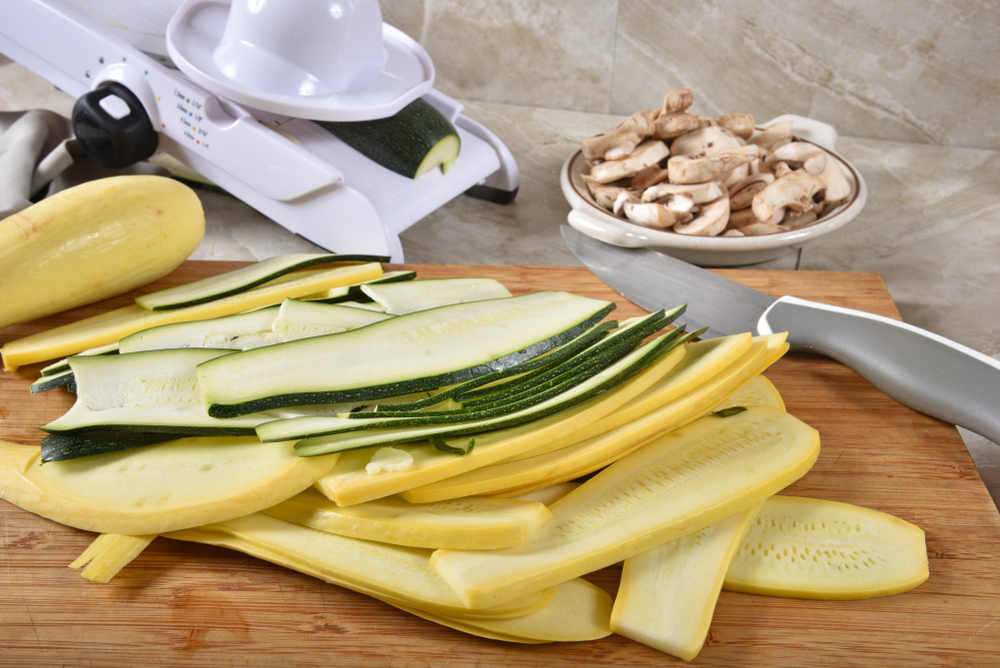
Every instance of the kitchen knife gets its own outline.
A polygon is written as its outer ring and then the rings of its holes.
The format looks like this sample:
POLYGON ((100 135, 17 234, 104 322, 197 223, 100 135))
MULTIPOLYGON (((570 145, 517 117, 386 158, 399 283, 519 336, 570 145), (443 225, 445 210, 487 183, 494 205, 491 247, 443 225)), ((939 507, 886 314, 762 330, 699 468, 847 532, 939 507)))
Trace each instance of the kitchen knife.
POLYGON ((1000 362, 972 349, 912 325, 871 314, 787 296, 778 299, 685 262, 647 248, 619 248, 595 239, 563 224, 562 235, 573 253, 599 278, 620 294, 649 311, 687 304, 683 320, 692 328, 708 327, 707 338, 749 331, 762 335, 786 331, 791 348, 823 354, 845 364, 895 400, 928 415, 963 427, 1000 444, 1000 362))

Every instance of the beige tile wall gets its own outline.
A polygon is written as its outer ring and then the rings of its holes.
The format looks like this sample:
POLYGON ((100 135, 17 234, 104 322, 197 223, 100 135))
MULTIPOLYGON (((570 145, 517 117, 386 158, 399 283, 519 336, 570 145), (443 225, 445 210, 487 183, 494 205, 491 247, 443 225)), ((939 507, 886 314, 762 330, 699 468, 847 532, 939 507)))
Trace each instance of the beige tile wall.
POLYGON ((639 108, 656 108, 667 89, 684 86, 694 91, 696 113, 711 114, 745 110, 762 121, 783 113, 797 113, 829 122, 846 135, 1000 150, 1000 1, 991 0, 562 0, 547 2, 523 0, 381 0, 384 19, 418 40, 429 52, 437 67, 437 88, 459 98, 625 115, 639 108))

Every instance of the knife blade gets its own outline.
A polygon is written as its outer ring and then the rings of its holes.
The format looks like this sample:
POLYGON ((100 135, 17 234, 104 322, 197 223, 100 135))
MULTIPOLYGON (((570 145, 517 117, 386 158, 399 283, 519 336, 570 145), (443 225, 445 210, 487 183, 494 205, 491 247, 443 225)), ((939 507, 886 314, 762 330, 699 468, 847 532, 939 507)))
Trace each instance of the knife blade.
POLYGON ((599 241, 565 224, 560 231, 573 254, 608 286, 648 311, 687 304, 682 320, 692 329, 708 326, 707 338, 749 331, 761 335, 787 331, 790 347, 822 354, 847 365, 889 396, 915 410, 973 431, 996 443, 1000 443, 1000 361, 941 336, 909 324, 868 313, 787 296, 776 298, 675 258, 648 248, 621 248, 599 241))

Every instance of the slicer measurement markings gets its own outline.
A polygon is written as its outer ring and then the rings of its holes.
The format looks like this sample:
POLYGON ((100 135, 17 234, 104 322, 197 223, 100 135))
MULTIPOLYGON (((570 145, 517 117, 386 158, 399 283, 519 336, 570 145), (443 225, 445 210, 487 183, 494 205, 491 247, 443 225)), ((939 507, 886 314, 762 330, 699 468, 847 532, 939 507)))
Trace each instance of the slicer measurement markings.
POLYGON ((186 97, 181 91, 175 90, 174 95, 178 100, 176 104, 177 110, 181 112, 179 119, 181 123, 188 128, 183 131, 184 136, 205 148, 208 148, 208 143, 202 140, 208 136, 208 132, 202 127, 200 127, 203 120, 201 113, 203 106, 199 101, 186 97))

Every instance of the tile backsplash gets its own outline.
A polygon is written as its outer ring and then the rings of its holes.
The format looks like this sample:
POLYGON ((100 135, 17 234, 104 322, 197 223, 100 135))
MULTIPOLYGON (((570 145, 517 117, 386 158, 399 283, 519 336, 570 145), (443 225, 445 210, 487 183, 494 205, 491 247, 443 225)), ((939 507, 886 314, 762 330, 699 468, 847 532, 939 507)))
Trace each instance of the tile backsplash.
POLYGON ((435 62, 438 89, 458 98, 622 115, 659 106, 667 90, 687 86, 695 95, 694 113, 712 115, 733 111, 749 112, 761 121, 789 112, 829 122, 844 135, 1000 150, 1000 6, 996 0, 879 0, 658 0, 559 0, 547 3, 525 0, 380 0, 384 19, 421 43, 435 62))

